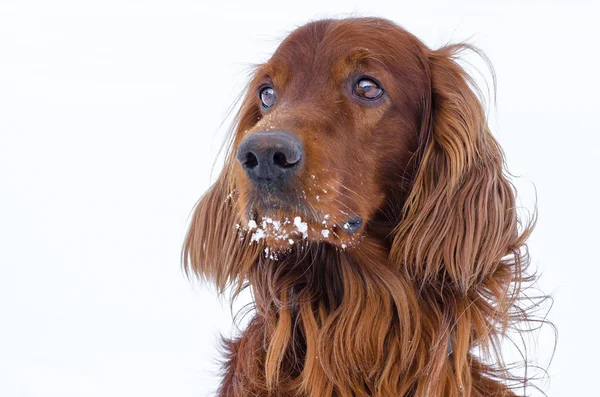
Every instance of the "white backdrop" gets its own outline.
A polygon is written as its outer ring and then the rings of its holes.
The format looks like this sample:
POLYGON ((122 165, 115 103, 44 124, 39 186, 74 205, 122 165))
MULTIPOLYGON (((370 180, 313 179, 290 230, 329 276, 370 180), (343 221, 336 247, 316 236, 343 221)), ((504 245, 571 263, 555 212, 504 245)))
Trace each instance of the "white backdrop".
MULTIPOLYGON (((491 126, 506 151, 510 171, 522 177, 516 181, 524 208, 533 208, 537 188, 540 221, 529 243, 534 266, 542 272, 540 287, 556 299, 550 318, 559 328, 559 339, 549 381, 539 383, 550 396, 588 396, 597 395, 598 328, 599 230, 599 145, 598 10, 591 1, 487 2, 401 1, 352 3, 347 1, 255 2, 145 1, 123 0, 83 1, 50 1, 0 0, 0 396, 210 396, 218 384, 218 335, 232 333, 232 318, 227 303, 220 303, 212 289, 189 283, 180 271, 179 254, 190 210, 210 182, 210 170, 228 125, 218 128, 246 81, 249 64, 264 62, 289 30, 314 18, 354 15, 386 17, 400 24, 435 48, 449 41, 469 40, 489 54, 498 75, 497 107, 491 111, 491 126)), ((551 331, 540 335, 538 351, 543 366, 554 349, 551 331)))

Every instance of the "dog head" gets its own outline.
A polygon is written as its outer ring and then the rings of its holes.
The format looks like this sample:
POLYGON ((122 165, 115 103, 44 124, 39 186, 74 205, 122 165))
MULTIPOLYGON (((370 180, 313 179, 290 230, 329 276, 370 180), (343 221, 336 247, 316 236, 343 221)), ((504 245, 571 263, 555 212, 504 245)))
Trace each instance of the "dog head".
POLYGON ((327 244, 341 251, 354 249, 366 239, 375 239, 389 254, 390 262, 407 270, 412 277, 435 278, 442 268, 464 289, 490 272, 508 251, 506 242, 515 239, 517 222, 512 187, 502 174, 503 154, 488 129, 484 111, 469 77, 455 61, 457 54, 468 46, 458 44, 433 51, 412 35, 389 21, 372 18, 316 21, 291 32, 268 61, 256 69, 240 109, 229 155, 220 177, 197 205, 183 255, 197 273, 216 279, 218 286, 237 278, 262 254, 276 260, 304 244, 327 244))

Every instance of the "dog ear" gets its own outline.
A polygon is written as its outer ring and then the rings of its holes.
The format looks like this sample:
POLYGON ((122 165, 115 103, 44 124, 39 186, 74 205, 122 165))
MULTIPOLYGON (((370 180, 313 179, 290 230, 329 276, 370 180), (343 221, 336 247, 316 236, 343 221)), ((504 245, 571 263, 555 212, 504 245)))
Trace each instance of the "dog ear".
MULTIPOLYGON (((238 283, 239 290, 250 266, 255 262, 258 255, 257 244, 250 245, 245 234, 239 233, 239 217, 236 207, 236 190, 232 180, 230 166, 226 166, 216 181, 198 202, 193 212, 192 219, 185 240, 182 255, 184 269, 188 275, 192 273, 201 278, 214 282, 219 291, 223 292, 227 286, 234 282, 238 283)), ((229 160, 225 164, 233 164, 229 160)))
POLYGON ((234 295, 240 292, 251 267, 258 260, 260 248, 258 244, 250 244, 251 235, 241 231, 238 201, 238 193, 233 176, 233 168, 236 160, 233 150, 237 143, 236 139, 259 120, 261 116, 260 111, 253 100, 255 91, 249 83, 234 121, 234 125, 224 147, 227 153, 224 168, 216 181, 196 204, 182 250, 182 264, 187 275, 193 274, 205 280, 214 282, 219 292, 223 292, 230 284, 235 284, 234 295))
POLYGON ((411 278, 423 283, 450 280, 456 288, 465 292, 474 284, 494 273, 501 265, 519 261, 519 251, 528 233, 519 236, 514 189, 503 173, 504 157, 501 149, 489 131, 483 107, 473 89, 474 85, 470 77, 455 61, 460 51, 471 48, 465 45, 453 45, 428 53, 427 60, 431 78, 431 97, 425 105, 425 133, 420 150, 420 161, 413 185, 403 208, 403 218, 396 228, 390 256, 392 261, 405 269, 411 278), (511 254, 514 260, 504 259, 511 254))

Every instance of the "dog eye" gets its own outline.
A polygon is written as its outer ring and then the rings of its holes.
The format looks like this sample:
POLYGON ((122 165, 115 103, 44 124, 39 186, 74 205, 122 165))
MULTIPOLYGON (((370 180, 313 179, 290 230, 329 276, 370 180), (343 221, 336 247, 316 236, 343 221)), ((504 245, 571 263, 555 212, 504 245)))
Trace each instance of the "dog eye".
POLYGON ((264 108, 269 108, 273 106, 275 104, 276 100, 276 94, 274 88, 273 88, 269 86, 265 86, 259 90, 259 96, 261 101, 264 108))
POLYGON ((353 90, 354 94, 359 97, 368 100, 374 100, 380 98, 384 92, 381 86, 375 81, 369 78, 360 78, 356 83, 353 90))

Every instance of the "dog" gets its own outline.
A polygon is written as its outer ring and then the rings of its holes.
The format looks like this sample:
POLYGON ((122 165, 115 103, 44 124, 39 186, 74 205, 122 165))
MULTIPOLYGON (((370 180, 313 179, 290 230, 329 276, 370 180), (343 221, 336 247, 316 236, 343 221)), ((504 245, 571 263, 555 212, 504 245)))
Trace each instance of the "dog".
POLYGON ((231 287, 235 295, 250 287, 255 304, 253 316, 240 336, 225 342, 224 373, 218 396, 423 396, 516 396, 514 387, 528 380, 513 376, 502 362, 501 339, 511 325, 529 320, 525 311, 518 309, 522 283, 530 280, 525 271, 528 264, 526 242, 535 222, 523 224, 516 213, 515 188, 505 175, 503 151, 488 128, 484 107, 473 81, 456 60, 463 50, 474 49, 467 44, 454 44, 433 51, 412 34, 386 19, 370 18, 312 21, 288 35, 268 61, 257 67, 241 104, 222 173, 195 207, 181 257, 186 271, 216 285, 221 292, 231 287))

